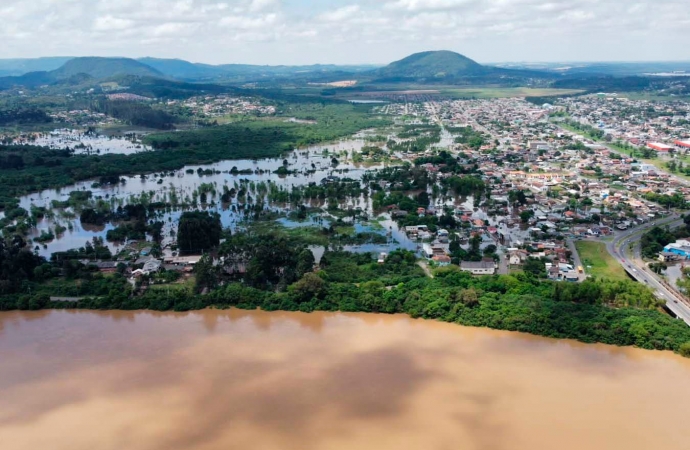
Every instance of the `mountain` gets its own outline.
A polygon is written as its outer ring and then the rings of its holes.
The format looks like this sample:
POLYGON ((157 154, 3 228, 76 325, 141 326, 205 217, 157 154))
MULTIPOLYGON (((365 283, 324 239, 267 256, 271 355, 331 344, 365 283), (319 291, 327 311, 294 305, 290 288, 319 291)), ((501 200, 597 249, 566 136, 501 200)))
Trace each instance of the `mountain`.
POLYGON ((138 59, 137 61, 156 70, 161 73, 173 78, 186 79, 206 79, 220 76, 226 72, 222 67, 204 64, 194 63, 179 59, 166 59, 148 57, 138 59))
POLYGON ((73 58, 74 57, 42 57, 44 58, 23 59, 0 59, 0 77, 9 76, 20 76, 32 72, 45 72, 54 70, 60 67, 73 58))
POLYGON ((415 78, 455 78, 465 76, 480 75, 488 73, 491 69, 483 66, 476 62, 460 54, 450 51, 430 51, 414 54, 403 59, 392 63, 376 71, 377 76, 385 78, 400 78, 404 79, 415 78))
POLYGON ((145 78, 167 78, 164 74, 157 70, 133 59, 125 58, 79 57, 70 59, 58 68, 50 71, 39 71, 26 73, 20 76, 0 77, 0 89, 15 87, 26 87, 30 88, 45 85, 61 84, 67 86, 99 81, 118 76, 133 76, 145 78))
POLYGON ((97 79, 102 79, 120 75, 129 75, 155 77, 164 77, 165 75, 152 67, 130 58, 79 57, 69 60, 64 65, 49 73, 57 80, 66 79, 81 74, 85 74, 97 79))
POLYGON ((372 70, 372 66, 358 65, 341 66, 335 65, 323 65, 319 64, 303 66, 279 66, 236 64, 213 65, 198 63, 193 63, 178 59, 163 59, 147 57, 136 60, 149 66, 170 77, 186 80, 229 80, 258 81, 266 78, 299 76, 303 77, 320 76, 326 74, 338 74, 359 73, 372 70))

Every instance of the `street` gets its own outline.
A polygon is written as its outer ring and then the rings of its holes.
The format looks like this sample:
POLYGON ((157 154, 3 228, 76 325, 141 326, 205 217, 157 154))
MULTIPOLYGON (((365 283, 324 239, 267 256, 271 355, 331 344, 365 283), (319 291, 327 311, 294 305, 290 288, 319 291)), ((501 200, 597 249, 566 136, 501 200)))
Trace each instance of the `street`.
POLYGON ((650 223, 634 229, 618 233, 612 242, 607 242, 606 247, 609 252, 624 268, 629 274, 639 282, 646 284, 653 289, 659 298, 665 301, 668 308, 681 319, 690 325, 690 303, 674 289, 651 272, 642 261, 639 251, 639 242, 644 232, 656 226, 666 225, 672 228, 684 224, 683 220, 674 215, 668 218, 650 223), (632 253, 629 248, 631 243, 635 249, 632 253))

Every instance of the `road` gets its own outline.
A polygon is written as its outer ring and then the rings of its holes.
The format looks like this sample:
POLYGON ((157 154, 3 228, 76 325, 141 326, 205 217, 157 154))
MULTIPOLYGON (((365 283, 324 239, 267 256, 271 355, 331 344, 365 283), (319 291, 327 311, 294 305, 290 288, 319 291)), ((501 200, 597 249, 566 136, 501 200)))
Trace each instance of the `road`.
POLYGON ((424 260, 419 260, 417 263, 419 267, 423 269, 424 272, 428 277, 433 279, 434 277, 433 273, 430 269, 427 262, 424 260))
POLYGON ((567 240, 567 245, 571 253, 572 258, 574 263, 575 270, 578 271, 578 278, 580 283, 586 279, 586 275, 584 272, 580 273, 577 269, 580 267, 584 267, 581 261, 579 254, 575 245, 572 240, 567 240))
POLYGON ((639 282, 646 284, 656 292, 659 297, 665 301, 669 310, 690 325, 690 302, 669 285, 650 271, 642 261, 639 252, 639 242, 644 232, 654 227, 663 225, 671 228, 683 225, 683 220, 674 215, 668 218, 649 223, 631 230, 618 233, 614 239, 606 244, 608 251, 626 270, 629 274, 639 282), (629 251, 631 245, 637 249, 633 252, 629 251))

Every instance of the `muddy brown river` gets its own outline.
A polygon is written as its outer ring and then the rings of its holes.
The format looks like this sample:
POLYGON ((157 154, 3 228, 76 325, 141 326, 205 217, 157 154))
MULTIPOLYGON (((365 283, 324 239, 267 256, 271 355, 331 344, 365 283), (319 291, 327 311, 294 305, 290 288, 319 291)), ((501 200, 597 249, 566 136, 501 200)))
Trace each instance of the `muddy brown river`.
POLYGON ((0 313, 0 449, 5 450, 179 450, 185 449, 346 450, 419 449, 438 450, 643 450, 690 450, 687 422, 690 412, 690 361, 671 354, 545 339, 520 334, 470 328, 398 316, 209 311, 184 314, 136 312, 70 312, 0 313))

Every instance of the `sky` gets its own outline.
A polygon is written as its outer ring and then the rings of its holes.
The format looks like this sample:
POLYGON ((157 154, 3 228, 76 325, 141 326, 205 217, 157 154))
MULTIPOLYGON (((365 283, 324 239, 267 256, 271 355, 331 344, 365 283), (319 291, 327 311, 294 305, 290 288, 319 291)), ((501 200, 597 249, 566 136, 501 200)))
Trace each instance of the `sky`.
POLYGON ((538 61, 669 61, 690 60, 690 15, 686 0, 315 0, 0 0, 0 58, 27 58, 43 56, 110 56, 178 58, 204 63, 289 64, 385 64, 416 52, 430 50, 453 50, 483 63, 538 61))

